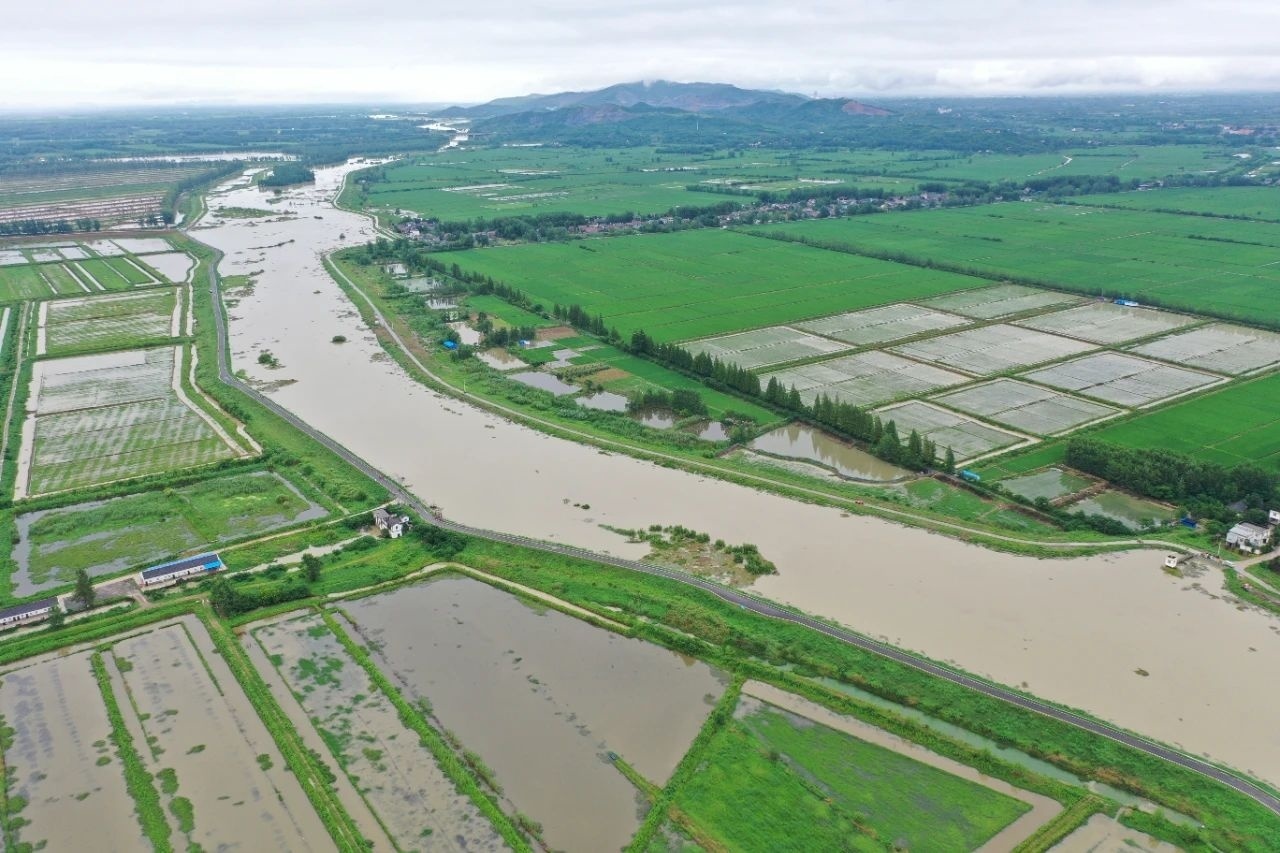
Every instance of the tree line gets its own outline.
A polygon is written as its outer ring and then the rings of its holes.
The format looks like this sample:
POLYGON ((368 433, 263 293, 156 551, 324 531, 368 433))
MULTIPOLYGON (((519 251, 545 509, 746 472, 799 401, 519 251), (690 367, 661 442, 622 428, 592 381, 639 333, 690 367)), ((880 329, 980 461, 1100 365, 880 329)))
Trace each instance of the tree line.
POLYGON ((1254 465, 1245 464, 1229 467, 1160 448, 1130 448, 1087 437, 1077 437, 1068 442, 1065 460, 1069 466, 1104 479, 1122 488, 1151 498, 1180 504, 1196 517, 1206 517, 1225 522, 1234 521, 1238 514, 1228 506, 1243 501, 1248 509, 1246 515, 1255 520, 1265 520, 1267 508, 1275 506, 1280 495, 1280 476, 1254 465))

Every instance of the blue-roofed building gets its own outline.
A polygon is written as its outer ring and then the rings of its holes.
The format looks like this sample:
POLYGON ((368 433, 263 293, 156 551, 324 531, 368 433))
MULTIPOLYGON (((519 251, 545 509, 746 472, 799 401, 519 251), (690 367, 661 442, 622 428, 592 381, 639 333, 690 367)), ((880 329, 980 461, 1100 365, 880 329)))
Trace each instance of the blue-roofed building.
POLYGON ((0 628, 6 628, 30 622, 48 618, 58 606, 57 598, 48 598, 37 601, 13 606, 0 610, 0 628))
POLYGON ((207 553, 170 562, 144 570, 141 574, 141 585, 145 588, 151 588, 175 582, 188 577, 215 572, 225 567, 217 553, 207 553))

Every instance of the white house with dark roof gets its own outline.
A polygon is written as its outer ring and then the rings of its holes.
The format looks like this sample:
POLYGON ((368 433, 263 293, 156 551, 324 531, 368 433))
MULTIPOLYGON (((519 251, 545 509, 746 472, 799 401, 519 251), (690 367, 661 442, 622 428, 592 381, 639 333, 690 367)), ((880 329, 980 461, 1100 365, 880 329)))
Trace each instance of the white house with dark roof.
POLYGON ((386 534, 388 538, 400 538, 409 528, 410 518, 406 515, 393 514, 382 508, 373 510, 373 520, 378 529, 386 534))
POLYGON ((11 627, 48 618, 58 606, 57 598, 49 598, 13 606, 0 610, 0 629, 11 627))
POLYGON ((1226 545, 1244 551, 1260 552, 1271 544, 1274 529, 1245 522, 1241 522, 1232 527, 1226 535, 1226 545))
POLYGON ((222 569, 224 564, 216 553, 207 553, 166 563, 144 570, 140 575, 141 587, 146 588, 153 588, 170 584, 191 576, 209 574, 222 569))

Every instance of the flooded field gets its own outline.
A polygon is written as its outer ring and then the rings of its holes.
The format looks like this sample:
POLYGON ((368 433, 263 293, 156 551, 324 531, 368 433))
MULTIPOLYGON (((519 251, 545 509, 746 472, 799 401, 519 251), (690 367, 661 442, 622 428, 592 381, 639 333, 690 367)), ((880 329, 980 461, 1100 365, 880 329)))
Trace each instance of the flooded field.
POLYGON ((12 731, 12 745, 3 753, 4 767, 13 775, 8 787, 8 798, 23 797, 27 802, 20 815, 27 822, 15 831, 13 840, 52 851, 73 850, 129 850, 145 848, 146 842, 134 813, 134 802, 127 791, 122 764, 110 739, 112 731, 90 663, 89 651, 62 658, 47 658, 3 675, 0 681, 0 717, 12 731))
POLYGON ((485 364, 498 370, 503 371, 518 369, 526 366, 525 362, 503 348, 493 348, 476 353, 476 357, 485 364))
POLYGON ((754 450, 771 455, 817 463, 851 479, 875 481, 888 481, 908 476, 910 472, 886 462, 853 446, 805 425, 792 423, 756 438, 750 445, 754 450))
POLYGON ((20 514, 14 520, 18 538, 12 552, 14 567, 9 579, 15 596, 23 597, 72 582, 78 569, 85 569, 93 578, 144 565, 190 549, 209 548, 240 538, 326 517, 327 510, 304 495, 296 485, 273 472, 254 471, 199 481, 189 485, 20 514))
POLYGON ((255 629, 253 636, 269 656, 314 725, 326 733, 325 741, 400 850, 433 849, 483 852, 505 850, 506 845, 467 797, 462 796, 438 767, 432 755, 400 721, 396 709, 318 617, 314 614, 255 629))
POLYGON ((1168 506, 1117 491, 1107 490, 1064 507, 1069 511, 1093 515, 1101 515, 1117 520, 1134 531, 1158 525, 1176 517, 1175 511, 1168 506))
POLYGON ((1057 468, 1050 468, 1043 471, 1008 479, 1002 480, 1000 484, 1010 491, 1034 501, 1040 498, 1051 500, 1072 494, 1088 487, 1092 481, 1080 475, 1057 468))
POLYGON ((468 578, 442 578, 343 605, 358 631, 409 696, 428 699, 438 720, 490 766, 516 808, 543 823, 545 840, 553 848, 574 851, 614 850, 624 846, 644 815, 634 787, 609 763, 608 752, 617 753, 654 784, 664 784, 724 687, 710 667, 640 641, 623 638, 555 611, 542 611, 509 594, 468 578))
POLYGON ((533 371, 522 371, 522 372, 510 374, 509 378, 519 383, 550 392, 558 397, 578 391, 580 387, 564 382, 550 374, 533 371))
MULTIPOLYGON (((753 542, 778 565, 779 574, 758 580, 753 590, 1014 686, 1023 684, 1042 695, 1280 783, 1280 746, 1267 719, 1253 710, 1273 703, 1273 675, 1280 667, 1280 619, 1235 604, 1215 573, 1190 581, 1164 575, 1159 550, 1051 561, 1000 553, 876 518, 847 514, 547 436, 419 386, 388 358, 320 262, 320 254, 374 237, 368 218, 334 209, 329 201, 352 166, 318 170, 316 185, 283 190, 283 198, 300 216, 290 221, 253 224, 241 220, 194 230, 193 235, 226 251, 223 274, 259 273, 256 287, 231 314, 233 367, 257 381, 295 380, 270 392, 274 399, 408 486, 458 522, 639 558, 647 551, 644 544, 626 544, 600 524, 626 528, 681 524, 731 542, 753 542), (273 372, 255 362, 263 347, 276 354, 285 367, 273 372), (523 482, 534 489, 492 489, 492 482, 523 482), (337 333, 350 340, 343 348, 328 344, 337 333), (590 503, 587 517, 573 503, 590 503)), ((257 188, 239 188, 222 195, 224 204, 262 206, 257 188)))
POLYGON ((293 774, 288 772, 268 732, 212 646, 202 624, 194 617, 184 617, 180 622, 120 641, 112 649, 108 666, 119 671, 126 695, 117 696, 130 724, 144 734, 136 743, 149 770, 157 774, 167 810, 175 815, 178 834, 207 850, 229 849, 295 851, 332 849, 332 842, 293 774))
POLYGON ((627 408, 628 398, 623 395, 606 391, 601 391, 590 395, 578 398, 578 403, 584 407, 598 410, 616 412, 625 412, 627 408))
POLYGON ((1125 853, 1138 853, 1145 851, 1164 853, 1176 853, 1180 848, 1124 826, 1111 817, 1099 814, 1091 817, 1086 823, 1049 850, 1053 853, 1125 853))

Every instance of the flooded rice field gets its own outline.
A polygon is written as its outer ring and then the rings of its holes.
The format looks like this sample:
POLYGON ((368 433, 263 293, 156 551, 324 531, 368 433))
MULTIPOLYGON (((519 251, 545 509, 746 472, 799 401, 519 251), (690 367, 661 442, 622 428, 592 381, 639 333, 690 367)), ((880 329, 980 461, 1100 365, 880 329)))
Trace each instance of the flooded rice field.
POLYGON ((602 391, 578 398, 577 402, 584 407, 601 411, 622 412, 627 411, 628 398, 621 394, 605 391, 602 391))
POLYGON ((157 775, 168 812, 187 811, 190 820, 174 820, 183 847, 196 843, 206 850, 232 849, 286 851, 329 850, 333 844, 295 777, 286 768, 270 735, 214 648, 202 624, 193 616, 122 641, 114 645, 107 665, 118 672, 124 691, 117 690, 120 707, 144 737, 134 739, 145 764, 157 775))
POLYGON ((429 750, 418 744, 417 735, 403 725, 396 709, 316 614, 295 619, 274 623, 253 631, 253 636, 267 654, 314 725, 325 732, 325 739, 337 762, 358 787, 361 794, 400 850, 497 851, 508 848, 467 796, 461 795, 441 770, 429 750))
POLYGON ((662 648, 619 636, 553 610, 543 610, 471 578, 445 577, 346 604, 342 607, 376 658, 411 697, 428 700, 439 723, 456 734, 466 749, 476 752, 491 769, 516 808, 543 824, 546 842, 554 849, 592 851, 620 849, 637 829, 644 810, 635 789, 609 761, 609 752, 617 753, 653 784, 664 784, 724 688, 716 672, 703 663, 682 658, 662 648))
POLYGON ((517 373, 509 374, 508 378, 525 385, 549 392, 557 396, 562 396, 578 392, 579 387, 562 381, 551 374, 534 371, 524 371, 517 373))
MULTIPOLYGON (((1273 703, 1273 674, 1280 668, 1280 619, 1237 605, 1213 572, 1191 581, 1165 575, 1159 550, 1053 560, 1000 553, 877 518, 855 516, 544 435, 418 385, 385 353, 321 263, 322 253, 372 239, 375 233, 368 218, 333 208, 331 200, 352 165, 318 170, 316 185, 283 190, 283 198, 300 216, 284 222, 230 221, 192 234, 226 252, 222 274, 258 273, 256 287, 231 313, 232 366, 257 381, 294 380, 270 392, 274 399, 463 523, 640 558, 648 549, 601 528, 680 524, 732 542, 753 542, 776 563, 780 574, 757 581, 754 591, 1010 685, 1023 685, 1046 698, 1089 711, 1111 721, 1280 783, 1280 745, 1268 720, 1253 709, 1273 703), (271 350, 285 366, 272 372, 255 361, 262 348, 271 350), (492 489, 492 482, 520 482, 527 488, 492 489), (336 333, 349 338, 344 348, 328 344, 336 333)), ((261 206, 259 189, 235 188, 220 197, 226 205, 261 206)))
POLYGON ((1136 497, 1119 491, 1107 490, 1066 506, 1067 511, 1084 513, 1088 515, 1101 515, 1118 521, 1133 531, 1158 525, 1176 518, 1176 512, 1169 506, 1136 497))
POLYGON ((1154 853, 1176 853, 1180 848, 1124 826, 1115 819, 1098 813, 1050 849, 1051 853, 1140 853, 1147 851, 1154 853))
POLYGON ((525 362, 503 348, 492 348, 475 354, 482 363, 501 371, 507 371, 522 368, 528 366, 525 362))
POLYGON ((847 478, 869 481, 889 481, 910 476, 910 472, 886 462, 847 443, 806 425, 793 423, 774 430, 753 440, 749 446, 758 452, 786 458, 813 462, 830 469, 847 478))
POLYGON ((5 839, 52 851, 75 850, 139 850, 146 846, 125 781, 123 766, 110 739, 112 730, 90 662, 90 651, 59 658, 46 658, 7 673, 0 680, 0 714, 4 725, 12 729, 12 744, 3 752, 4 767, 12 776, 7 788, 10 800, 20 797, 28 801, 20 816, 26 823, 5 839))

